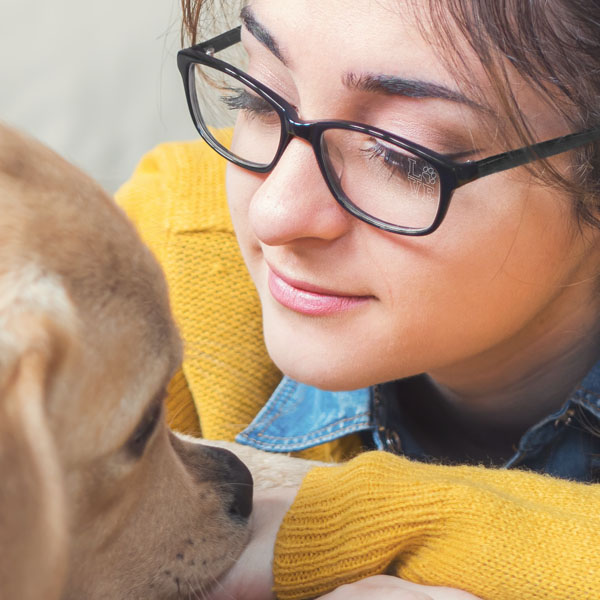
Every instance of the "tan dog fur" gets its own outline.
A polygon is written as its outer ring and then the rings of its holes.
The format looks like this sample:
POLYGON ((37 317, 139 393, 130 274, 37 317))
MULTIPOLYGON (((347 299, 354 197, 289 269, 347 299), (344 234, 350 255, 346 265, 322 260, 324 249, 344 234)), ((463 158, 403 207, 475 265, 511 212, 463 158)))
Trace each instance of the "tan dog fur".
POLYGON ((89 178, 41 145, 0 125, 0 479, 0 599, 144 600, 199 597, 234 561, 248 540, 249 526, 241 508, 252 489, 243 467, 230 453, 178 438, 168 431, 160 413, 165 387, 182 358, 181 343, 170 313, 166 286, 161 270, 120 209, 89 178))
POLYGON ((254 490, 259 491, 276 488, 298 487, 307 473, 312 469, 318 466, 330 467, 336 464, 303 459, 290 456, 284 453, 278 453, 266 452, 232 442, 217 440, 203 440, 178 434, 179 437, 191 443, 204 444, 229 450, 244 462, 251 472, 254 482, 254 490))

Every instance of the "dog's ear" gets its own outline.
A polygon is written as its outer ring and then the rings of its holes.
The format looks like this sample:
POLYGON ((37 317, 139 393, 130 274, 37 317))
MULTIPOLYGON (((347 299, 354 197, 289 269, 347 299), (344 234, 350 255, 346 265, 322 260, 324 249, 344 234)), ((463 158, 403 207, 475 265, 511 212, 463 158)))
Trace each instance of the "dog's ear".
POLYGON ((61 470, 56 449, 47 418, 47 396, 50 383, 68 344, 64 330, 54 324, 51 318, 22 313, 7 319, 0 307, 0 598, 26 600, 59 598, 66 572, 67 560, 67 525, 64 510, 65 503, 61 470))

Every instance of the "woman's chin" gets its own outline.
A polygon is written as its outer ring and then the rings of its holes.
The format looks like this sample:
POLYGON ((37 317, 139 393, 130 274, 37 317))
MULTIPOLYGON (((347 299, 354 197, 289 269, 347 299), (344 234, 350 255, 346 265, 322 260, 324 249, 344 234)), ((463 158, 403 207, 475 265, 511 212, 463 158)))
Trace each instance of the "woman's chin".
POLYGON ((267 337, 266 341, 267 349, 271 358, 280 371, 295 381, 327 391, 346 391, 366 387, 374 383, 372 373, 364 374, 356 369, 356 360, 347 360, 334 350, 312 348, 310 352, 305 351, 294 342, 272 341, 267 337))

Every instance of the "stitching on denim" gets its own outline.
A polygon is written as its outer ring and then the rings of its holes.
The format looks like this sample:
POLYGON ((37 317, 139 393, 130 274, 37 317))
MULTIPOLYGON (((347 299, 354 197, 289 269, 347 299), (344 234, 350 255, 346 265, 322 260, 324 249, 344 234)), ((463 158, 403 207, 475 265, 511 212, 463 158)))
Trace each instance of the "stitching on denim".
POLYGON ((600 408, 597 403, 597 400, 593 402, 587 399, 584 398, 579 402, 587 408, 591 409, 598 417, 597 412, 600 408))
POLYGON ((582 386, 584 385, 580 385, 576 388, 575 392, 580 391, 582 391, 586 393, 598 397, 599 395, 598 391, 589 389, 589 388, 582 386))
POLYGON ((287 409, 295 407, 305 399, 297 398, 295 402, 291 403, 289 401, 299 384, 293 380, 288 379, 284 387, 280 392, 281 396, 272 404, 262 416, 261 420, 257 423, 248 427, 243 433, 245 437, 251 432, 257 436, 271 439, 290 440, 299 440, 310 439, 310 435, 317 434, 321 431, 344 422, 370 415, 365 412, 333 422, 304 436, 296 436, 292 437, 284 436, 272 436, 262 433, 269 428, 276 419, 287 409))
POLYGON ((369 424, 368 420, 360 421, 340 428, 339 424, 345 421, 355 420, 369 415, 369 413, 362 413, 354 417, 349 417, 337 421, 328 426, 319 429, 302 436, 272 436, 259 433, 255 435, 248 435, 255 432, 241 432, 238 437, 253 441, 260 443, 268 444, 270 442, 262 441, 266 439, 275 440, 280 440, 284 443, 302 443, 308 441, 315 441, 324 440, 332 436, 339 437, 344 434, 363 429, 368 428, 369 424), (326 429, 334 427, 334 431, 326 429))
POLYGON ((600 395, 596 392, 583 387, 579 386, 572 395, 572 401, 585 409, 590 411, 596 419, 600 419, 600 395), (585 396, 591 396, 595 399, 591 400, 585 396))
MULTIPOLYGON (((338 438, 325 435, 311 440, 300 440, 284 445, 279 445, 267 442, 251 437, 249 437, 244 434, 240 434, 236 437, 246 439, 252 447, 268 450, 276 450, 284 452, 302 450, 319 444, 327 441, 331 441, 338 438), (307 442, 310 441, 311 445, 309 446, 302 445, 302 442, 307 442)), ((353 433, 357 431, 361 431, 365 429, 362 424, 356 424, 345 429, 343 433, 348 434, 353 433)))
MULTIPOLYGON (((259 432, 264 430, 270 426, 282 413, 284 408, 288 407, 288 402, 292 396, 293 392, 297 389, 298 383, 292 380, 287 380, 283 390, 280 391, 281 397, 278 397, 276 402, 273 402, 271 406, 267 406, 267 410, 262 416, 260 422, 250 426, 246 431, 249 432, 255 432, 260 436, 259 432)), ((302 400, 299 397, 294 403, 289 406, 294 407, 302 400)))
POLYGON ((587 403, 588 403, 592 402, 587 398, 584 396, 592 396, 595 398, 595 402, 599 402, 597 401, 600 400, 600 395, 598 392, 579 386, 576 390, 574 395, 576 395, 578 391, 586 395, 578 398, 577 399, 577 400, 581 400, 587 403))
MULTIPOLYGON (((355 415, 334 421, 331 423, 318 429, 314 430, 307 434, 300 436, 274 436, 258 432, 257 436, 264 439, 277 440, 296 440, 300 441, 309 439, 313 436, 324 436, 331 435, 331 429, 336 427, 338 431, 343 429, 342 424, 346 422, 353 422, 369 415, 368 411, 355 415)), ((368 424, 368 422, 361 422, 354 424, 360 426, 368 424)))

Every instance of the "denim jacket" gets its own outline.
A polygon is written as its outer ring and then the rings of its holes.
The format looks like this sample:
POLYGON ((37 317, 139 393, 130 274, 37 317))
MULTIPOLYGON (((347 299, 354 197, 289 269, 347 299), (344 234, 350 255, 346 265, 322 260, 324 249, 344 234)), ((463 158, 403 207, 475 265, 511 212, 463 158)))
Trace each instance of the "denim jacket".
MULTIPOLYGON (((333 440, 352 433, 360 432, 372 448, 390 451, 423 461, 432 460, 411 434, 411 424, 402 413, 402 403, 397 400, 402 394, 403 380, 352 391, 336 392, 323 391, 284 377, 272 396, 248 427, 238 434, 236 440, 240 443, 271 452, 288 452, 301 450, 333 440)), ((523 434, 516 450, 503 466, 524 468, 562 478, 586 482, 598 481, 600 477, 600 361, 594 367, 573 391, 559 410, 542 419, 523 434)))

